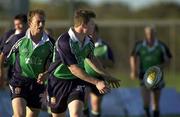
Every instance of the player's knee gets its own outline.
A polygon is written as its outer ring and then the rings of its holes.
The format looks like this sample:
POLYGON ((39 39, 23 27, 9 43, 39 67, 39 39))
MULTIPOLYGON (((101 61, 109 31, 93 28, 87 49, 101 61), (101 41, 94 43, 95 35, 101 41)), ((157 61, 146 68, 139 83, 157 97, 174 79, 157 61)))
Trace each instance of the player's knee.
POLYGON ((15 113, 14 112, 13 117, 25 117, 26 115, 26 114, 22 112, 22 114, 20 111, 19 113, 15 113))
POLYGON ((82 112, 78 111, 74 112, 71 112, 70 115, 72 117, 81 117, 82 116, 82 112))

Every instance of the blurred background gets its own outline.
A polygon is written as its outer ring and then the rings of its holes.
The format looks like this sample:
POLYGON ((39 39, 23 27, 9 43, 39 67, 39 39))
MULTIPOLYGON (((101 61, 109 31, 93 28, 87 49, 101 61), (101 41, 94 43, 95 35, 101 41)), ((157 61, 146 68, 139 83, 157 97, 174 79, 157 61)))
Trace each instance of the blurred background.
MULTIPOLYGON (((122 88, 135 88, 139 85, 137 81, 131 81, 129 77, 130 68, 129 67, 129 56, 135 42, 144 38, 144 34, 143 30, 144 26, 149 25, 153 25, 156 27, 158 38, 164 42, 169 46, 173 56, 170 66, 166 69, 165 74, 166 74, 165 78, 168 88, 172 88, 174 91, 175 89, 178 94, 180 90, 180 72, 179 74, 180 66, 180 45, 180 34, 177 32, 180 32, 180 0, 0 0, 0 35, 11 28, 13 23, 12 20, 15 15, 19 13, 27 13, 29 10, 39 8, 45 10, 47 16, 46 27, 51 30, 53 35, 56 40, 60 34, 68 30, 72 23, 73 12, 77 9, 89 9, 94 11, 97 16, 96 21, 100 28, 100 36, 109 44, 113 51, 115 59, 115 63, 114 68, 110 69, 111 73, 122 80, 122 88)), ((178 98, 180 101, 180 94, 178 98)))

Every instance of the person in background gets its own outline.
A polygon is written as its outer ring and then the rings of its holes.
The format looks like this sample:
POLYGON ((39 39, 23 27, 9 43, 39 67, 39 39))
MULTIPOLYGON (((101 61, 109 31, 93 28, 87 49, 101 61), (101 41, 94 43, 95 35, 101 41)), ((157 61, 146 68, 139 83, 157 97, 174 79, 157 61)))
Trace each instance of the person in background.
MULTIPOLYGON (((14 36, 21 33, 25 32, 27 28, 27 16, 24 14, 16 14, 18 15, 14 16, 13 22, 14 26, 14 28, 9 30, 10 31, 5 32, 3 36, 1 37, 0 44, 0 55, 2 51, 5 44, 9 42, 7 41, 10 41, 13 37, 14 36)), ((13 72, 12 68, 12 64, 8 64, 7 67, 4 68, 4 70, 6 73, 7 74, 3 76, 6 77, 2 79, 7 79, 7 83, 12 77, 12 73, 13 75, 12 70, 13 72)), ((0 82, 3 84, 0 84, 1 87, 1 85, 4 86, 4 82, 0 82)), ((11 60, 15 58, 11 57, 10 61, 14 61, 13 60, 11 60)))
MULTIPOLYGON (((113 54, 111 49, 108 44, 103 41, 105 40, 102 40, 99 36, 99 29, 96 23, 94 29, 93 34, 89 36, 93 39, 95 48, 94 49, 93 55, 94 53, 94 55, 100 62, 105 69, 113 66, 114 60, 113 54)), ((98 90, 94 85, 90 85, 89 90, 87 95, 91 96, 90 97, 91 112, 91 116, 94 117, 100 117, 101 115, 101 106, 102 98, 104 94, 100 94, 98 90)), ((85 115, 89 116, 88 115, 88 109, 86 106, 84 110, 85 115)), ((101 80, 105 79, 101 76, 96 75, 98 76, 96 78, 101 80)))
POLYGON ((152 98, 152 103, 153 117, 159 117, 160 115, 159 109, 159 105, 161 93, 163 87, 159 87, 151 90, 146 88, 144 83, 143 81, 143 77, 147 69, 152 66, 159 66, 161 69, 162 70, 168 65, 172 56, 170 52, 168 47, 161 41, 157 39, 156 34, 155 28, 151 26, 144 27, 145 39, 140 41, 136 43, 130 57, 130 65, 131 71, 130 75, 132 80, 139 78, 141 89, 141 91, 144 107, 146 117, 150 117, 151 116, 150 112, 150 108, 151 100, 152 98))

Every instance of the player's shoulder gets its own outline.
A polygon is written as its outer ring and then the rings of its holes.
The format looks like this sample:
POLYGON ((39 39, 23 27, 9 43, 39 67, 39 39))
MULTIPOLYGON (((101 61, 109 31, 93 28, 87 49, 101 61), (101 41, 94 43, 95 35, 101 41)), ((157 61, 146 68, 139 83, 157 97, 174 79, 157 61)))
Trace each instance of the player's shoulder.
POLYGON ((11 36, 11 35, 15 33, 15 29, 11 29, 9 30, 4 33, 4 37, 7 38, 11 36))
POLYGON ((15 43, 19 40, 25 36, 25 32, 22 32, 22 33, 14 35, 13 35, 11 39, 6 41, 6 43, 10 43, 8 42, 12 43, 15 43))
POLYGON ((136 41, 134 46, 135 48, 139 48, 139 50, 142 46, 144 42, 144 40, 139 40, 137 41, 136 41))
POLYGON ((58 40, 57 38, 58 43, 67 43, 68 42, 69 44, 70 36, 68 32, 66 32, 62 34, 58 37, 58 40))
POLYGON ((162 41, 161 40, 157 40, 159 45, 164 46, 166 46, 166 44, 162 41))
POLYGON ((143 44, 144 40, 139 40, 135 42, 135 45, 139 45, 143 44))

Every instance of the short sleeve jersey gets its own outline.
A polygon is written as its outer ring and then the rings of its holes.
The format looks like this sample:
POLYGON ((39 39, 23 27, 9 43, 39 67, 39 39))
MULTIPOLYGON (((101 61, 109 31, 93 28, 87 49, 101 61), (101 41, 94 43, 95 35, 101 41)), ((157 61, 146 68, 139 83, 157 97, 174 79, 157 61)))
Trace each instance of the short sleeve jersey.
POLYGON ((89 58, 93 53, 94 47, 93 43, 89 37, 87 35, 84 40, 82 44, 77 37, 75 35, 71 27, 69 30, 69 31, 63 34, 58 38, 56 42, 54 51, 53 56, 53 61, 50 66, 49 68, 49 72, 55 76, 56 78, 63 79, 74 79, 76 78, 70 71, 68 67, 69 66, 73 64, 77 64, 80 68, 84 69, 84 62, 85 58, 89 58))
POLYGON ((137 56, 139 57, 140 67, 140 72, 143 73, 150 67, 155 65, 159 65, 165 62, 166 62, 166 60, 172 57, 172 56, 167 46, 162 42, 158 40, 155 40, 154 45, 152 47, 148 47, 145 40, 143 41, 137 42, 131 54, 133 56, 137 56))
POLYGON ((32 41, 29 30, 27 30, 26 34, 24 37, 18 38, 18 36, 16 36, 4 47, 3 52, 7 59, 13 54, 15 54, 14 73, 15 76, 22 77, 33 78, 37 78, 39 73, 40 73, 44 72, 46 64, 46 62, 50 59, 51 59, 53 51, 53 45, 46 33, 43 33, 43 36, 41 40, 37 45, 32 41))

